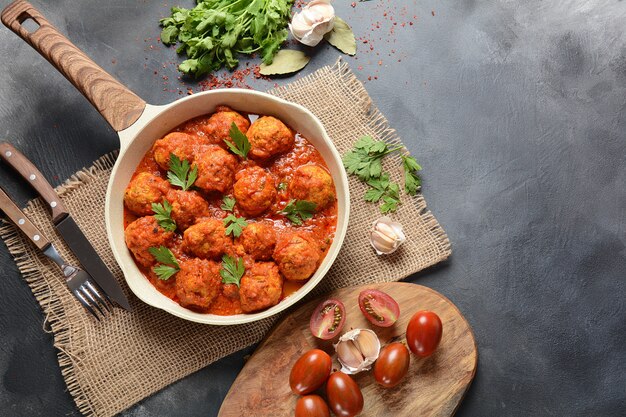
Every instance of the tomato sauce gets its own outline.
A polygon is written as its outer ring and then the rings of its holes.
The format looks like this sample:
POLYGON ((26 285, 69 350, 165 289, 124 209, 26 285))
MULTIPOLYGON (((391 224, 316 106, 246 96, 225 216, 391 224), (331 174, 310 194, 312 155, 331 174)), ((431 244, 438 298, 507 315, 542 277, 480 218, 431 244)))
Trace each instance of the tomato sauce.
MULTIPOLYGON (((321 255, 318 266, 326 255, 332 243, 336 231, 337 215, 336 190, 334 190, 334 202, 299 226, 293 224, 281 212, 292 199, 289 194, 288 185, 297 169, 303 165, 314 164, 329 170, 318 150, 303 136, 296 133, 294 146, 291 150, 268 160, 259 161, 237 157, 237 171, 254 166, 259 166, 270 172, 275 181, 276 197, 270 208, 262 215, 255 217, 246 217, 246 221, 271 221, 279 240, 281 234, 297 231, 306 233, 318 245, 321 255)), ((219 315, 242 314, 241 304, 236 286, 222 284, 219 292, 208 308, 203 309, 193 308, 194 311, 219 315)), ((179 302, 176 290, 176 275, 167 280, 161 280, 151 269, 137 264, 142 272, 158 291, 175 301, 179 302)), ((209 217, 223 219, 231 213, 221 209, 224 196, 232 196, 232 186, 230 190, 223 194, 216 192, 205 192, 198 190, 209 206, 209 217)), ((146 172, 167 180, 167 173, 156 163, 152 149, 146 153, 133 174, 133 179, 140 173, 146 172)), ((202 137, 204 133, 201 127, 206 123, 211 114, 195 118, 182 124, 173 130, 202 137)), ((174 241, 169 248, 179 262, 192 257, 182 249, 182 232, 176 229, 174 241)), ((304 285, 307 281, 293 281, 284 279, 280 301, 294 293, 304 285)), ((139 216, 124 207, 124 227, 137 220, 139 216)), ((235 255, 243 257, 247 269, 255 261, 240 251, 235 255)), ((232 214, 238 217, 244 217, 236 205, 232 214)), ((253 114, 252 119, 256 118, 253 114)))

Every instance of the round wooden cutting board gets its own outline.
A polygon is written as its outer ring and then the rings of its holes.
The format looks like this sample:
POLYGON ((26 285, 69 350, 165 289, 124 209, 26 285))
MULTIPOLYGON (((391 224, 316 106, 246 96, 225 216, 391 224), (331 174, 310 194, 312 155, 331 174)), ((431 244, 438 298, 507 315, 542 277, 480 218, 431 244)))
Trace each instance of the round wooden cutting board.
MULTIPOLYGON (((419 310, 431 310, 439 315, 443 324, 443 334, 440 346, 434 354, 427 358, 419 358, 412 354, 409 371, 402 383, 392 389, 386 389, 376 384, 371 371, 366 371, 353 376, 363 392, 364 408, 360 416, 369 417, 403 417, 450 416, 454 414, 475 375, 477 360, 477 350, 472 330, 467 322, 455 305, 442 295, 426 287, 409 283, 383 283, 339 289, 303 305, 292 311, 274 327, 247 362, 230 389, 220 409, 219 417, 285 417, 294 415, 295 404, 298 398, 289 388, 289 376, 292 366, 301 354, 313 348, 319 348, 329 353, 333 359, 333 369, 340 368, 331 342, 314 338, 309 331, 309 319, 316 306, 325 299, 333 298, 342 301, 346 305, 347 314, 344 332, 353 328, 371 328, 377 333, 383 346, 392 341, 405 341, 406 327, 412 315, 419 310), (358 308, 358 294, 366 288, 378 289, 389 294, 398 302, 401 312, 400 317, 394 326, 384 329, 373 326, 364 317, 358 308)), ((325 396, 321 388, 320 395, 325 396)))

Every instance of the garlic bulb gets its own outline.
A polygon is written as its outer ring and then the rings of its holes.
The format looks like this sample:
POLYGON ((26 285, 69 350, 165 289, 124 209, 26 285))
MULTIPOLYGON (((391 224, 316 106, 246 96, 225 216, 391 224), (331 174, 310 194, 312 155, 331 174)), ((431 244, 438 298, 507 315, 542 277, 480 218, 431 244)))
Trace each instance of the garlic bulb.
POLYGON ((295 13, 289 26, 294 37, 300 42, 308 46, 316 46, 322 40, 324 35, 333 29, 335 17, 335 11, 329 0, 313 0, 304 7, 301 12, 295 13))
POLYGON ((354 329, 341 336, 335 347, 337 353, 338 359, 342 366, 341 371, 347 374, 355 374, 365 370, 369 370, 379 355, 380 349, 380 342, 377 336, 372 330, 366 329, 354 329))
POLYGON ((390 254, 397 250, 400 245, 406 241, 402 225, 399 223, 392 221, 389 217, 385 216, 374 221, 372 231, 370 237, 371 246, 376 250, 377 255, 390 254))

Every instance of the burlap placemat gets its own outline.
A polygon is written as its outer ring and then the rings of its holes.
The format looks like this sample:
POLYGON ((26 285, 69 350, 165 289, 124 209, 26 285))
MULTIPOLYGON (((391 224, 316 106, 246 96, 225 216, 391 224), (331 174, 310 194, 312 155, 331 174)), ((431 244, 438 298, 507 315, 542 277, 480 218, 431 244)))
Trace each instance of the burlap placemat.
MULTIPOLYGON (((134 310, 130 313, 119 309, 109 318, 101 322, 94 321, 69 292, 57 267, 32 246, 11 224, 5 223, 0 229, 0 234, 42 308, 46 322, 53 333, 62 373, 79 410, 89 416, 112 416, 164 387, 221 358, 259 341, 278 318, 272 318, 245 325, 221 327, 197 324, 182 320, 160 310, 145 305, 130 293, 108 246, 105 229, 104 208, 105 191, 116 154, 103 157, 91 167, 76 174, 57 190, 78 224, 126 290, 134 310)), ((330 271, 315 290, 316 294, 335 288, 373 282, 396 281, 447 258, 450 254, 450 245, 445 233, 429 211, 422 196, 405 200, 393 217, 405 225, 408 241, 394 255, 378 258, 369 245, 368 234, 373 220, 379 217, 378 205, 363 202, 365 186, 351 177, 351 218, 345 242, 338 257, 330 271)), ((323 68, 287 86, 275 89, 271 93, 307 107, 320 118, 341 154, 349 150, 358 137, 368 134, 391 143, 401 142, 384 117, 373 105, 366 91, 345 63, 338 61, 335 65, 323 68)), ((25 212, 71 263, 76 260, 53 230, 49 216, 43 204, 37 199, 29 202, 25 212)), ((388 169, 396 181, 400 182, 399 161, 390 161, 388 169)))

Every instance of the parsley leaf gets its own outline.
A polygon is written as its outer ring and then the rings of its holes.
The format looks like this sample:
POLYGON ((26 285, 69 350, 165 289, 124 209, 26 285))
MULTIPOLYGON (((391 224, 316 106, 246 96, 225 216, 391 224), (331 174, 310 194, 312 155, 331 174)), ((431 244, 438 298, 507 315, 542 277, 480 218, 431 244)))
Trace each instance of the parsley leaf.
POLYGON ((247 159, 247 155, 251 147, 251 145, 247 137, 237 126, 233 121, 229 133, 232 142, 224 139, 224 141, 230 150, 235 154, 240 156, 245 159, 247 159))
POLYGON ((383 199, 383 203, 380 208, 381 213, 385 214, 387 213, 396 211, 397 208, 400 202, 399 200, 394 198, 390 196, 384 196, 383 199))
POLYGON ((228 255, 224 255, 222 258, 222 268, 220 271, 220 275, 224 284, 236 284, 239 288, 241 277, 244 275, 245 271, 244 263, 242 258, 234 258, 228 255))
POLYGON ((232 214, 228 215, 223 221, 223 223, 226 228, 225 234, 228 235, 232 234, 235 237, 239 237, 244 229, 248 224, 244 218, 238 217, 232 214))
POLYGON ((171 153, 170 155, 169 170, 167 174, 168 180, 172 185, 181 187, 185 191, 189 189, 194 183, 197 178, 197 166, 194 165, 190 172, 189 162, 186 160, 180 160, 175 154, 171 153))
POLYGON ((153 267, 153 271, 157 276, 159 279, 164 280, 166 281, 179 271, 179 269, 168 265, 161 265, 163 264, 153 267))
POLYGON ((302 225, 304 221, 305 221, 313 217, 317 205, 316 203, 303 200, 291 200, 285 207, 281 212, 288 219, 295 225, 302 225))
POLYGON ((405 186, 405 190, 407 194, 411 195, 415 195, 421 185, 421 179, 417 173, 418 170, 419 172, 422 168, 417 162, 414 158, 408 155, 403 155, 402 157, 404 174, 405 186))
POLYGON ((167 231, 171 232, 175 230, 177 226, 175 221, 171 217, 172 207, 168 201, 164 199, 162 204, 158 203, 152 203, 152 210, 155 214, 154 216, 158 223, 160 227, 167 231))
POLYGON ((223 196, 223 201, 221 205, 221 209, 225 211, 233 211, 236 201, 235 199, 229 196, 223 196))
POLYGON ((380 209, 383 214, 388 212, 395 211, 400 203, 400 189, 399 185, 390 181, 389 175, 385 173, 378 178, 372 178, 366 182, 371 188, 365 193, 364 198, 366 201, 373 202, 379 202, 382 198, 383 202, 380 209))
POLYGON ((402 146, 395 147, 390 149, 386 143, 381 141, 376 141, 370 136, 363 136, 354 144, 354 149, 343 156, 343 163, 348 173, 356 175, 363 181, 378 177, 382 174, 382 158, 386 155, 402 148, 402 146))
POLYGON ((177 260, 172 252, 168 248, 164 246, 157 247, 151 247, 147 250, 156 258, 154 259, 162 265, 158 265, 153 268, 153 272, 157 275, 159 279, 163 280, 167 280, 180 270, 180 266, 177 260))

